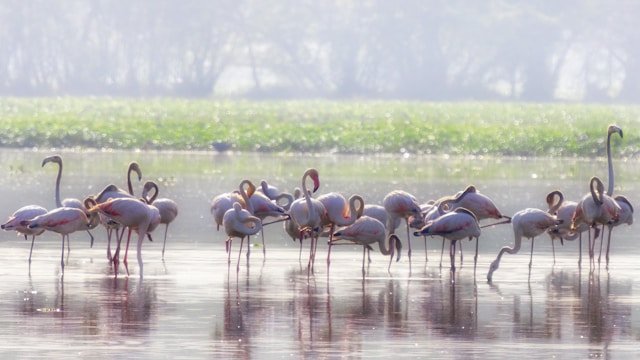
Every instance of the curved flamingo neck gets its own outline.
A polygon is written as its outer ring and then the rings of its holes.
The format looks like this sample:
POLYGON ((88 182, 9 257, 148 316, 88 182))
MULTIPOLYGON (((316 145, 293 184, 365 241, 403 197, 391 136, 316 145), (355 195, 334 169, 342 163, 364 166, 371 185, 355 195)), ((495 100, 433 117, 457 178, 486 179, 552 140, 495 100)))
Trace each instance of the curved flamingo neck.
POLYGON ((149 181, 145 183, 142 196, 145 200, 147 204, 152 204, 157 198, 159 194, 159 189, 156 183, 152 181, 149 181), (155 191, 151 197, 148 196, 149 191, 153 189, 155 191))
POLYGON ((255 190, 255 186, 253 184, 250 180, 244 180, 240 183, 239 188, 240 194, 245 202, 248 211, 253 215, 254 211, 253 207, 250 202, 249 199, 253 194, 255 190), (247 186, 248 190, 245 190, 245 186, 247 186))
POLYGON ((398 240, 396 240, 397 236, 393 234, 390 234, 392 235, 378 238, 378 242, 380 253, 386 256, 394 254, 393 253, 393 246, 394 246, 393 242, 398 240))
POLYGON ((554 214, 556 213, 564 201, 564 197, 562 193, 558 190, 555 190, 548 194, 546 199, 549 209, 548 213, 554 214), (555 202, 555 200, 557 197, 559 201, 555 202))
POLYGON ((611 138, 612 132, 608 132, 607 141, 607 145, 606 152, 607 150, 608 172, 608 188, 607 192, 608 196, 613 194, 614 186, 614 171, 612 163, 611 146, 611 138))
POLYGON ((141 179, 142 175, 138 165, 134 162, 132 162, 129 166, 127 176, 127 180, 128 190, 129 194, 133 196, 134 195, 131 178, 131 173, 135 171, 137 173, 139 182, 141 179))
POLYGON ((316 214, 315 213, 315 208, 312 203, 311 198, 310 192, 307 187, 306 185, 306 181, 309 176, 309 172, 305 172, 305 173, 302 178, 302 188, 303 194, 305 198, 305 202, 307 207, 307 219, 301 223, 308 223, 310 219, 314 218, 316 214))
POLYGON ((593 177, 590 182, 590 191, 593 201, 598 205, 602 205, 603 202, 602 199, 603 186, 601 181, 596 177, 593 177))
POLYGON ((55 198, 56 206, 58 207, 62 207, 62 205, 60 197, 60 187, 62 171, 63 167, 62 160, 60 157, 54 156, 53 158, 49 158, 45 159, 45 163, 43 163, 43 167, 46 162, 53 162, 57 164, 58 166, 58 171, 56 180, 55 191, 55 198))

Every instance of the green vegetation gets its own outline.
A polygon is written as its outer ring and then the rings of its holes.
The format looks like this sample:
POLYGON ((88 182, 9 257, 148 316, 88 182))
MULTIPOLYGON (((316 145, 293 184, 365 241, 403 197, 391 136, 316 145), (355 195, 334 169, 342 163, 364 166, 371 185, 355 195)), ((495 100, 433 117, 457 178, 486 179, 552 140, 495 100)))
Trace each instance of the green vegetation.
POLYGON ((607 124, 616 123, 624 129, 625 136, 622 141, 616 136, 614 140, 618 154, 630 156, 639 152, 640 136, 636 131, 640 126, 640 106, 495 103, 449 103, 348 101, 298 101, 264 102, 187 100, 164 99, 136 100, 101 98, 79 98, 33 99, 4 98, 0 100, 0 147, 76 147, 137 149, 211 150, 214 142, 231 144, 234 150, 268 152, 409 153, 467 155, 558 156, 594 156, 604 154, 607 124))

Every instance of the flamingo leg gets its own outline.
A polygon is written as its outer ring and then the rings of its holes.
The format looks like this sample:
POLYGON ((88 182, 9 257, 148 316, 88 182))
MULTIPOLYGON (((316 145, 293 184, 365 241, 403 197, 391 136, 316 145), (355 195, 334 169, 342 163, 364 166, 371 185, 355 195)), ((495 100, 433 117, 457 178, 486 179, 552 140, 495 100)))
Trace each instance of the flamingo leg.
POLYGON ((463 261, 463 253, 462 248, 463 242, 461 241, 457 241, 455 242, 459 245, 460 249, 461 262, 460 263, 462 267, 463 261))
POLYGON ((264 237, 264 228, 260 231, 261 233, 262 247, 263 253, 263 257, 266 258, 266 249, 264 237))
POLYGON ((32 253, 35 239, 35 235, 32 235, 32 240, 30 250, 28 261, 30 265, 31 263, 32 253))
POLYGON ((582 259, 582 233, 580 233, 579 236, 579 258, 578 263, 579 267, 581 267, 582 259))
MULTIPOLYGON (((111 238, 113 233, 113 229, 108 227, 106 228, 107 234, 107 258, 108 260, 112 260, 111 246, 111 238)), ((116 234, 117 236, 117 232, 116 230, 116 234)))
POLYGON ((390 258, 388 266, 388 273, 390 273, 390 268, 393 260, 395 249, 395 239, 393 238, 389 241, 390 251, 390 258))
POLYGON ((479 237, 477 237, 476 240, 476 245, 474 259, 474 269, 476 268, 478 255, 479 245, 479 237))
POLYGON ((240 260, 242 252, 243 245, 244 241, 244 237, 242 237, 241 240, 239 252, 237 263, 236 271, 239 272, 240 266, 240 260))
POLYGON ((61 260, 61 264, 62 272, 64 275, 64 249, 65 237, 68 236, 63 234, 62 237, 62 243, 61 260))
POLYGON ((124 263, 126 267, 128 263, 128 250, 130 242, 132 230, 133 229, 129 228, 127 241, 126 245, 124 258, 123 263, 124 263))
POLYGON ((450 268, 452 272, 455 272, 455 256, 456 242, 455 240, 451 240, 450 247, 450 254, 451 268, 450 268))
POLYGON ((554 246, 555 242, 554 239, 551 239, 552 248, 553 258, 553 263, 555 266, 556 262, 555 245, 554 246))
POLYGON ((249 261, 251 249, 251 243, 250 236, 247 236, 247 255, 246 253, 247 264, 249 261))
POLYGON ((532 259, 534 244, 534 238, 531 238, 531 251, 530 256, 529 269, 533 268, 532 267, 532 259))
POLYGON ((608 268, 609 261, 609 257, 610 243, 612 228, 613 227, 609 227, 608 239, 607 243, 606 254, 606 265, 608 268))
POLYGON ((412 251, 410 237, 410 229, 409 225, 408 218, 405 218, 407 234, 408 248, 408 255, 410 268, 410 272, 411 272, 412 264, 411 257, 412 251))
POLYGON ((142 245, 147 234, 148 224, 145 224, 144 227, 139 227, 138 234, 138 239, 136 252, 138 263, 140 273, 139 276, 142 280, 143 276, 143 262, 141 252, 142 245))
POLYGON ((601 261, 602 250, 603 246, 604 234, 604 225, 603 225, 600 238, 600 248, 599 252, 598 263, 602 262, 601 261))
POLYGON ((365 245, 363 245, 363 250, 362 267, 362 274, 364 278, 365 272, 365 262, 366 250, 367 250, 365 245))
POLYGON ((168 227, 169 224, 166 224, 165 229, 164 235, 164 239, 162 251, 162 258, 164 261, 164 257, 166 242, 168 227))
POLYGON ((88 230, 86 230, 90 237, 90 246, 92 249, 94 242, 94 237, 90 231, 88 230))
POLYGON ((425 262, 428 262, 428 258, 427 241, 427 236, 424 236, 424 241, 425 257, 425 262))
POLYGON ((440 268, 442 268, 442 262, 443 256, 445 245, 445 239, 446 238, 442 237, 442 245, 440 261, 440 268))
POLYGON ((228 265, 230 265, 230 256, 231 252, 232 238, 228 238, 225 242, 225 245, 228 256, 228 265))

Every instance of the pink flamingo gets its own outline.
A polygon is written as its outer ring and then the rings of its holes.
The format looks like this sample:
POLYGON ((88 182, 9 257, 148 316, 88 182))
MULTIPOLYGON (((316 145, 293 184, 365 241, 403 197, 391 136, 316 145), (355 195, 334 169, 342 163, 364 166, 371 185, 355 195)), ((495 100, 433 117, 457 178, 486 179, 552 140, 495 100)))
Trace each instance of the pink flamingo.
POLYGON ((231 243, 233 238, 237 237, 241 239, 241 241, 237 265, 237 271, 239 271, 240 261, 244 239, 246 237, 257 234, 262 228, 262 223, 260 219, 254 216, 247 210, 242 208, 241 204, 237 202, 233 204, 233 208, 228 210, 223 217, 223 227, 228 237, 225 243, 225 247, 228 254, 228 264, 230 264, 231 243))
MULTIPOLYGON (((128 167, 127 176, 127 192, 113 184, 107 185, 99 194, 94 197, 97 203, 102 203, 112 198, 133 198, 134 194, 131 176, 134 171, 137 175, 138 181, 141 181, 142 177, 142 173, 139 165, 135 162, 131 162, 128 167)), ((109 219, 100 213, 100 218, 101 222, 105 227, 107 231, 107 256, 108 260, 112 260, 111 247, 111 241, 114 229, 116 233, 116 238, 119 238, 118 233, 119 233, 120 225, 113 221, 107 220, 109 219)), ((121 231, 124 232, 124 227, 121 231)))
MULTIPOLYGON (((58 171, 56 180, 55 193, 55 199, 57 208, 64 207, 70 207, 80 209, 86 213, 87 209, 81 201, 75 198, 66 198, 61 201, 60 196, 60 185, 63 167, 63 163, 62 159, 60 155, 54 155, 44 158, 41 166, 43 167, 50 162, 58 164, 58 171)), ((98 225, 97 221, 96 223, 92 224, 90 228, 86 229, 87 232, 90 236, 91 241, 90 245, 92 248, 94 241, 94 237, 89 230, 94 228, 98 225)), ((67 236, 67 240, 68 252, 70 249, 70 244, 67 236)))
MULTIPOLYGON (((560 239, 561 243, 565 240, 573 241, 577 238, 579 239, 579 257, 578 264, 580 267, 582 260, 582 232, 589 231, 589 227, 586 223, 580 222, 572 231, 572 219, 578 204, 577 202, 569 201, 564 200, 564 195, 558 189, 549 193, 546 198, 546 201, 549 207, 548 212, 556 217, 561 223, 556 227, 550 228, 548 231, 549 236, 551 237, 552 243, 556 238, 560 239)), ((554 264, 555 262, 555 249, 554 251, 554 264)), ((594 229, 598 232, 600 230, 594 229)))
POLYGON ((156 183, 152 181, 149 181, 144 184, 142 196, 148 203, 158 209, 160 215, 160 219, 159 223, 165 225, 164 238, 162 252, 162 259, 164 259, 165 248, 166 244, 166 238, 169 224, 174 221, 178 214, 178 207, 176 202, 168 198, 157 198, 158 194, 158 187, 156 183), (152 198, 148 198, 148 194, 151 189, 155 190, 155 194, 152 198))
MULTIPOLYGON (((158 210, 142 201, 132 198, 115 198, 94 206, 89 209, 89 214, 100 213, 124 226, 128 227, 138 233, 137 252, 137 258, 140 271, 140 277, 143 278, 143 262, 141 253, 143 241, 149 231, 153 229, 154 225, 158 225, 160 217, 158 210)), ((124 262, 127 267, 127 255, 125 252, 124 262)), ((119 246, 114 257, 116 260, 118 256, 119 246)))
MULTIPOLYGON (((291 237, 294 242, 299 239, 306 237, 306 234, 302 233, 295 222, 289 217, 283 224, 284 229, 287 234, 291 237)), ((300 198, 302 193, 299 187, 294 188, 293 201, 294 201, 300 198)), ((301 260, 302 246, 302 241, 300 241, 299 261, 301 260)))
POLYGON ((315 248, 322 225, 322 219, 325 215, 326 210, 319 200, 311 198, 311 193, 308 189, 306 183, 309 177, 313 182, 313 192, 315 193, 320 186, 319 175, 316 169, 311 168, 306 170, 302 177, 302 186, 303 197, 294 201, 291 205, 289 213, 291 218, 297 226, 301 234, 300 241, 302 241, 303 234, 307 234, 311 239, 311 247, 308 265, 308 270, 312 269, 315 257, 315 248))
POLYGON ((91 221, 83 210, 77 208, 67 207, 60 207, 38 216, 29 221, 28 228, 34 231, 38 231, 40 229, 51 231, 61 234, 62 238, 62 244, 61 263, 62 273, 64 273, 64 247, 65 237, 69 242, 69 234, 81 230, 88 230, 91 226, 93 221, 91 221))
MULTIPOLYGON (((248 209, 253 215, 261 219, 261 223, 266 217, 288 217, 284 208, 278 205, 275 200, 270 199, 268 196, 261 192, 256 191, 252 191, 252 195, 244 197, 245 201, 249 204, 248 209)), ((262 227, 261 232, 262 247, 263 251, 263 256, 266 257, 266 248, 264 238, 264 227, 262 227)), ((248 180, 244 180, 253 190, 256 187, 248 180)), ((240 195, 245 196, 244 188, 241 187, 240 195)))
POLYGON ((398 250, 397 261, 400 259, 401 243, 396 235, 392 234, 387 237, 386 232, 386 227, 377 219, 365 215, 360 217, 352 224, 335 232, 332 237, 330 246, 342 240, 363 246, 362 274, 365 275, 365 254, 370 249, 370 245, 378 243, 380 251, 384 256, 390 256, 390 261, 388 267, 389 272, 394 254, 394 248, 398 250), (388 239, 389 247, 384 241, 388 239))
POLYGON ((464 191, 460 192, 454 196, 454 200, 451 206, 454 208, 461 207, 469 210, 474 213, 474 214, 479 221, 490 218, 497 219, 505 218, 510 219, 509 217, 502 214, 498 209, 494 202, 487 196, 480 193, 473 185, 469 185, 464 191))
POLYGON ((524 237, 532 240, 529 267, 531 271, 534 238, 560 223, 555 216, 543 210, 532 208, 528 208, 518 212, 511 218, 514 232, 515 244, 513 247, 506 246, 501 249, 496 259, 491 263, 489 271, 487 275, 487 280, 491 283, 493 273, 498 269, 501 259, 504 253, 515 254, 520 250, 523 236, 524 237))
MULTIPOLYGON (((474 213, 464 208, 457 208, 430 221, 419 231, 414 232, 414 236, 441 236, 451 241, 450 251, 451 267, 451 271, 455 271, 455 247, 456 241, 467 238, 470 240, 476 237, 476 253, 474 259, 474 270, 477 262, 478 246, 478 239, 481 233, 477 218, 474 213)), ((442 207, 443 202, 439 207, 442 207)))
POLYGON ((386 195, 383 200, 383 205, 388 214, 387 229, 390 235, 396 232, 394 226, 396 219, 405 219, 407 231, 408 251, 409 264, 411 270, 411 248, 409 218, 411 216, 419 216, 421 213, 421 209, 414 196, 402 190, 394 190, 386 195))
POLYGON ((317 200, 321 202, 324 207, 326 212, 326 216, 323 220, 323 226, 330 226, 328 246, 327 265, 329 268, 333 236, 334 231, 336 226, 341 227, 350 225, 354 223, 358 217, 362 215, 364 208, 364 199, 359 195, 353 195, 350 197, 348 203, 342 194, 336 192, 332 192, 318 197, 317 200))
MULTIPOLYGON (((572 219, 572 225, 571 229, 575 231, 581 222, 585 222, 588 226, 595 228, 598 224, 607 225, 618 220, 619 213, 621 209, 617 202, 611 197, 604 193, 604 186, 601 180, 596 177, 592 177, 590 181, 590 193, 584 196, 578 205, 572 219)), ((591 262, 594 262, 594 254, 595 236, 592 242, 590 231, 589 233, 589 253, 591 262)))
POLYGON ((18 233, 24 235, 26 241, 28 235, 32 235, 32 241, 28 260, 30 265, 31 262, 33 246, 34 246, 35 237, 43 233, 46 229, 40 228, 35 229, 29 228, 29 221, 38 216, 46 214, 47 210, 41 206, 33 205, 29 205, 21 208, 14 212, 4 224, 0 225, 0 228, 6 231, 10 231, 14 230, 18 233))
POLYGON ((283 198, 287 202, 280 206, 287 211, 290 207, 291 203, 295 200, 293 195, 285 192, 281 192, 278 188, 274 186, 269 184, 266 180, 261 180, 260 187, 256 190, 263 194, 271 200, 275 201, 277 205, 283 198))
MULTIPOLYGON (((625 224, 632 225, 633 223, 633 215, 634 211, 633 207, 629 201, 625 196, 619 195, 614 197, 614 199, 620 208, 618 219, 611 222, 606 226, 609 228, 608 235, 606 253, 606 262, 607 268, 609 263, 609 259, 610 243, 612 228, 627 223, 625 224)), ((601 240, 600 252, 598 262, 600 262, 600 258, 602 250, 602 242, 601 240)))
POLYGON ((221 194, 214 197, 211 203, 210 211, 213 217, 216 224, 216 228, 219 232, 220 227, 222 224, 224 215, 228 210, 233 208, 233 203, 240 203, 241 207, 244 208, 247 206, 241 194, 237 190, 235 191, 221 194))

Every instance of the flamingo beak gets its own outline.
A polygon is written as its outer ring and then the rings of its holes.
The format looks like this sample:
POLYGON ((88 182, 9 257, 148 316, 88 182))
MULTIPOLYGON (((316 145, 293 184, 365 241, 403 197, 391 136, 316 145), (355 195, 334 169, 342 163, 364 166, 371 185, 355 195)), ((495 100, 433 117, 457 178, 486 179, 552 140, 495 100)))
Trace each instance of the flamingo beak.
POLYGON ((314 175, 313 180, 314 185, 313 192, 314 193, 318 190, 320 186, 320 182, 318 177, 314 175))

